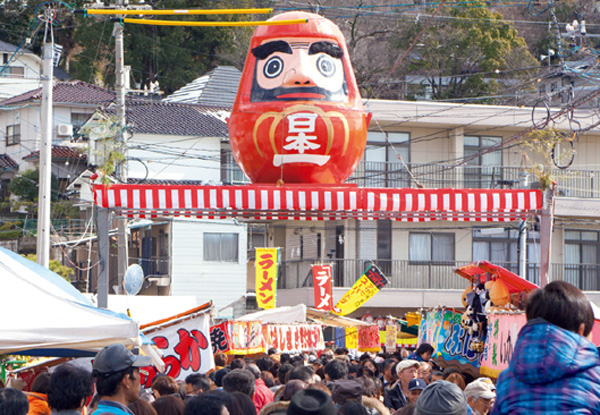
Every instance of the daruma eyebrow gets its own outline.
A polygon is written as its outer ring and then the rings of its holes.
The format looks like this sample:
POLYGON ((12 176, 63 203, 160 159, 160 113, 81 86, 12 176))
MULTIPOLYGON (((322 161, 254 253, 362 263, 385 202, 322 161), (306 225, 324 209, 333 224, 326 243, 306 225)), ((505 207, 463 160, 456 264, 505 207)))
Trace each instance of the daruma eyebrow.
POLYGON ((266 58, 275 52, 279 52, 283 53, 292 54, 292 50, 289 44, 284 41, 281 40, 277 41, 272 41, 261 45, 256 47, 251 50, 252 54, 258 59, 262 60, 266 58))
POLYGON ((309 55, 320 53, 325 53, 329 55, 334 58, 339 59, 343 56, 343 50, 337 45, 331 42, 323 41, 312 43, 309 49, 309 55))

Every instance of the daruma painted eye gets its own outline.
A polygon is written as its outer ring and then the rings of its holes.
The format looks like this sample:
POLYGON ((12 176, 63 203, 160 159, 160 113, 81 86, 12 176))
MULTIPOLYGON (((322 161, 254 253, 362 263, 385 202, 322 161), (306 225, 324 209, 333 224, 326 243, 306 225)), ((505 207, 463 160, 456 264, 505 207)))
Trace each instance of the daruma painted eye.
POLYGON ((274 56, 269 59, 265 65, 263 70, 264 74, 267 78, 274 78, 281 74, 282 70, 283 70, 284 64, 281 58, 274 56))
POLYGON ((331 57, 327 55, 323 55, 318 58, 317 63, 317 67, 319 71, 322 75, 326 77, 330 77, 334 75, 336 71, 335 65, 331 57))

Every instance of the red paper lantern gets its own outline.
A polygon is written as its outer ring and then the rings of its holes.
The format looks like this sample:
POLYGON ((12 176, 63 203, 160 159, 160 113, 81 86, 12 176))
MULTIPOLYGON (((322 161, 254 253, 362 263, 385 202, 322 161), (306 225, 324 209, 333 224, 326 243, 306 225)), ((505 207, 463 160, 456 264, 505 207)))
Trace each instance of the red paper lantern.
POLYGON ((269 20, 307 19, 309 23, 275 26, 260 26, 254 33, 231 116, 228 122, 233 153, 239 165, 253 183, 275 183, 280 180, 286 183, 341 183, 347 179, 356 167, 364 151, 370 114, 365 114, 343 35, 336 25, 321 16, 302 12, 287 12, 274 17, 269 20))

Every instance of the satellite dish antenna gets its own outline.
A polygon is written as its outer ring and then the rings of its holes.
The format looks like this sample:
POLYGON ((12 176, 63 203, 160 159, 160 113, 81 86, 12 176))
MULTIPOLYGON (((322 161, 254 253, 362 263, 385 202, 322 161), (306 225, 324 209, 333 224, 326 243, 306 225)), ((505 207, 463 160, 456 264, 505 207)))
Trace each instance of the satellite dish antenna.
POLYGON ((123 283, 125 290, 128 295, 134 295, 138 294, 142 287, 144 280, 144 274, 143 270, 140 265, 136 264, 131 264, 127 269, 125 273, 123 283))

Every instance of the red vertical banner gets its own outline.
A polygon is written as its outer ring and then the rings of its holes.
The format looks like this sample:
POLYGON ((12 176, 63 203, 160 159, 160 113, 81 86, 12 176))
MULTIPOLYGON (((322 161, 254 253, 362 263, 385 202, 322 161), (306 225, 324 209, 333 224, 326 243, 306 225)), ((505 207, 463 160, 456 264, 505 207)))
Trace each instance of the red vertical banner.
POLYGON ((371 326, 362 326, 358 328, 358 350, 364 352, 368 351, 370 352, 379 351, 381 348, 381 343, 378 325, 373 325, 371 326))
POLYGON ((332 267, 331 263, 326 265, 313 265, 312 267, 315 304, 315 309, 326 311, 331 311, 333 307, 332 280, 332 267))

